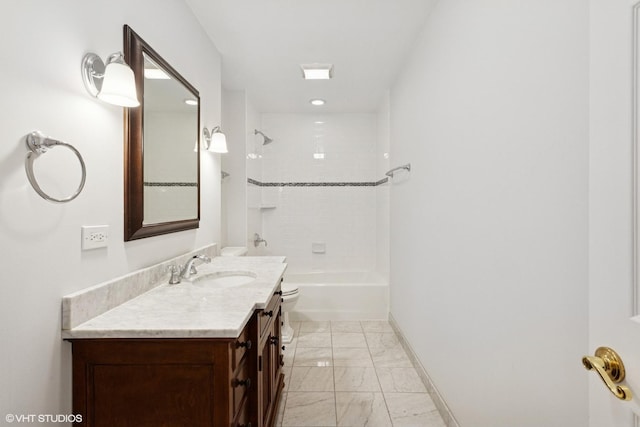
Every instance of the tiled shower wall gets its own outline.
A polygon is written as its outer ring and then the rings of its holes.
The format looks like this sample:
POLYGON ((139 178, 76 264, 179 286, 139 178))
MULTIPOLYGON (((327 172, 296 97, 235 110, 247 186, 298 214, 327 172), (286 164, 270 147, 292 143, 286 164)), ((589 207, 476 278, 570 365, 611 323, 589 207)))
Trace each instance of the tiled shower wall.
POLYGON ((379 226, 377 212, 378 206, 377 199, 382 178, 377 160, 379 139, 377 129, 379 124, 378 113, 366 114, 263 114, 261 130, 275 141, 263 147, 261 137, 256 137, 254 148, 249 147, 248 156, 259 158, 262 166, 262 177, 247 176, 251 179, 249 193, 260 194, 249 203, 249 209, 260 213, 262 220, 262 236, 268 244, 257 249, 254 254, 261 255, 275 254, 288 256, 289 272, 313 271, 377 270, 379 226), (314 246, 324 246, 324 253, 320 253, 314 246))

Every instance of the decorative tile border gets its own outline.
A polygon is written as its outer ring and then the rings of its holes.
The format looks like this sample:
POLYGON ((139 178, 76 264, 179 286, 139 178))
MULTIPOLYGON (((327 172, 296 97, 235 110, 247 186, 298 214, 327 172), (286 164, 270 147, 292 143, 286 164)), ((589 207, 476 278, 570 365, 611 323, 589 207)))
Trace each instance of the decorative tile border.
POLYGON ((433 383, 427 372, 418 358, 416 354, 408 342, 391 313, 389 313, 389 323, 394 330, 402 346, 407 353, 409 358, 425 386, 428 392, 435 404, 444 422, 447 427, 460 427, 457 421, 444 400, 433 383))
POLYGON ((387 177, 375 182, 261 182, 248 177, 247 183, 262 187, 375 187, 389 182, 387 177))
POLYGON ((71 329, 99 315, 168 281, 169 274, 167 267, 171 264, 184 264, 193 254, 204 254, 213 258, 217 253, 217 244, 212 244, 143 269, 138 270, 117 278, 76 292, 62 297, 62 330, 71 329))
POLYGON ((198 184, 195 182, 144 182, 144 186, 147 187, 197 187, 198 184))

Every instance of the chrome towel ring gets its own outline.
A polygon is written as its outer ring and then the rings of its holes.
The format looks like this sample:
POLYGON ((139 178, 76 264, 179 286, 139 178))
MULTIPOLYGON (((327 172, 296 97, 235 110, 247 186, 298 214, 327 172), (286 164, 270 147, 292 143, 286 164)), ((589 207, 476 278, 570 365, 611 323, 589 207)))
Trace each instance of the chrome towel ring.
POLYGON ((30 183, 38 194, 43 198, 49 201, 60 203, 68 202, 76 198, 80 193, 85 185, 86 177, 86 169, 84 161, 80 153, 70 144, 49 138, 45 136, 39 131, 34 131, 26 136, 26 143, 29 150, 26 157, 25 166, 27 176, 30 183), (68 197, 60 199, 52 197, 45 193, 40 187, 35 177, 33 170, 33 162, 38 156, 44 153, 49 149, 56 146, 65 146, 75 153, 79 160, 82 171, 82 176, 80 184, 75 193, 68 197))

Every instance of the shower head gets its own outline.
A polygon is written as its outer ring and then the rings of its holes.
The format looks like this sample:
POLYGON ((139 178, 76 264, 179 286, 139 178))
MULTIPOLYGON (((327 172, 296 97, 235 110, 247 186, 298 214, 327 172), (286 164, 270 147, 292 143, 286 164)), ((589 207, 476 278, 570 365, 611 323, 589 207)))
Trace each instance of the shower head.
POLYGON ((254 129, 254 135, 260 134, 264 139, 263 144, 264 145, 266 145, 274 141, 273 140, 267 136, 262 132, 256 129, 254 129))

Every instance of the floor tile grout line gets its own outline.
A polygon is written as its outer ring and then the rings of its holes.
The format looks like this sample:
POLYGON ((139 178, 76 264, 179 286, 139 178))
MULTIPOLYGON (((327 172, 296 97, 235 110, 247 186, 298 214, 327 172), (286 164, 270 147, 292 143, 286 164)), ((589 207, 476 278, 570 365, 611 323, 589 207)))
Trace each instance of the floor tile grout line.
POLYGON ((371 359, 374 366, 374 371, 380 387, 380 389, 383 399, 389 420, 392 426, 394 425, 394 422, 392 418, 384 391, 382 387, 382 385, 379 379, 378 372, 375 366, 375 362, 373 362, 373 356, 371 353, 371 348, 369 347, 369 343, 367 339, 366 338, 366 333, 365 335, 365 339, 367 343, 367 348, 369 352, 369 355, 371 359))
MULTIPOLYGON (((333 342, 332 340, 331 353, 331 365, 333 377, 333 387, 334 401, 335 425, 338 426, 338 409, 337 400, 336 387, 335 372, 335 368, 333 356, 333 342)), ((330 325, 330 331, 332 330, 331 323, 330 325)))
POLYGON ((332 357, 332 367, 331 365, 333 380, 334 408, 335 422, 336 427, 337 425, 337 408, 335 384, 335 370, 333 366, 333 336, 331 332, 331 324, 329 320, 329 335, 330 341, 331 347, 330 345, 332 357))
POLYGON ((333 383, 334 410, 335 420, 335 425, 338 426, 338 414, 337 401, 336 388, 334 359, 333 358, 333 329, 331 321, 329 321, 329 330, 331 342, 331 363, 333 383))

